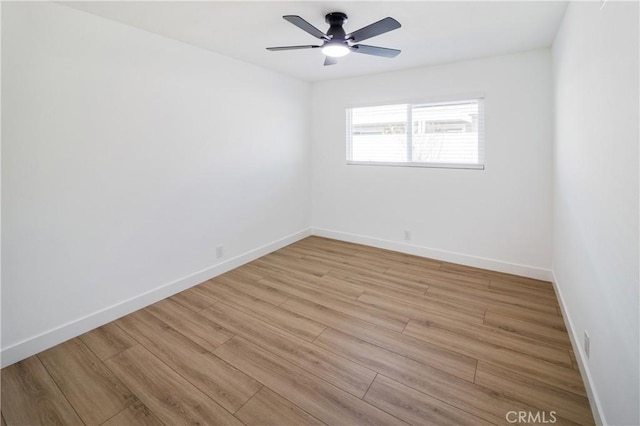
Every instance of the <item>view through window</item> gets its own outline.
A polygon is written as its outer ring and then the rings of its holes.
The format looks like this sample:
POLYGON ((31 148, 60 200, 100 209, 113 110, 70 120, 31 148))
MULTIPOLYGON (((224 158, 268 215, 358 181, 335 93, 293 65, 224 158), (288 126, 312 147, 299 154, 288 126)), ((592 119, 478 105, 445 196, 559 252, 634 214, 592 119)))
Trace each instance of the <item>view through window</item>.
POLYGON ((352 163, 402 165, 433 167, 484 168, 484 107, 482 99, 468 100, 442 103, 389 105, 347 109, 347 162, 352 163))

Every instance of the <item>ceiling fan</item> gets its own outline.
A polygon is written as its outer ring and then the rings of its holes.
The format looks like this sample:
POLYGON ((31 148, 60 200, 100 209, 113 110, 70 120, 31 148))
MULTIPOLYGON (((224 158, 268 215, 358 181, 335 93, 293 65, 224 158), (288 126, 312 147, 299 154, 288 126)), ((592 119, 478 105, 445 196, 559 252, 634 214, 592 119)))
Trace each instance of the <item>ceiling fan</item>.
POLYGON ((330 26, 326 34, 322 32, 299 16, 295 15, 286 15, 282 17, 289 22, 324 42, 320 45, 306 45, 275 47, 268 47, 267 50, 276 51, 321 48, 322 53, 326 56, 324 66, 337 64, 337 58, 344 56, 351 52, 359 53, 390 58, 397 56, 401 51, 400 50, 360 44, 360 42, 396 29, 401 27, 400 23, 393 18, 388 17, 348 34, 344 31, 343 26, 348 20, 347 14, 339 12, 333 12, 325 15, 325 20, 330 26))

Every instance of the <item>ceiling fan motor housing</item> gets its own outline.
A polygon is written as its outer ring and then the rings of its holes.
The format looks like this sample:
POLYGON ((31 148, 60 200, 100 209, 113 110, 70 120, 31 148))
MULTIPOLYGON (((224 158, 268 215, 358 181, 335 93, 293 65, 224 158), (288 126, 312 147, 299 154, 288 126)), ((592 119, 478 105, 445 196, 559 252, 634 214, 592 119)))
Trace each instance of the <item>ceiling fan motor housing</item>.
POLYGON ((333 12, 325 15, 325 20, 330 26, 329 30, 327 31, 327 35, 330 36, 334 40, 345 40, 346 34, 342 26, 347 22, 348 18, 346 14, 341 12, 333 12))

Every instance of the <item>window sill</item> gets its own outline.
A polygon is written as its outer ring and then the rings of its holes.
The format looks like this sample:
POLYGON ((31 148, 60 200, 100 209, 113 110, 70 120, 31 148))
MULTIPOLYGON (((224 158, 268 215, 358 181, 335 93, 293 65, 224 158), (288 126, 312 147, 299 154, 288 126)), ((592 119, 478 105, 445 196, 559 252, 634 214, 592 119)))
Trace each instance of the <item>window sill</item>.
POLYGON ((410 162, 378 162, 356 161, 347 161, 346 164, 351 165, 378 166, 405 167, 435 168, 458 169, 483 170, 485 168, 484 164, 447 163, 432 163, 410 162))

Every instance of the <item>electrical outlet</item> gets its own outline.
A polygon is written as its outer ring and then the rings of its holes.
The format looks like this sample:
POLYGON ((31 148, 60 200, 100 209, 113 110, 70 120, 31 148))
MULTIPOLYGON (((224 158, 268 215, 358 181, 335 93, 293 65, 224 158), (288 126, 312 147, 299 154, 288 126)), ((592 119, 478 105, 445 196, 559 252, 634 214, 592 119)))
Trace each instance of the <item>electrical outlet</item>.
POLYGON ((586 330, 585 329, 584 336, 584 349, 586 357, 589 358, 590 354, 590 338, 586 330))
POLYGON ((216 247, 216 258, 222 258, 224 255, 224 247, 221 245, 216 247))
POLYGON ((411 231, 409 230, 404 230, 404 240, 408 241, 411 240, 411 231))

